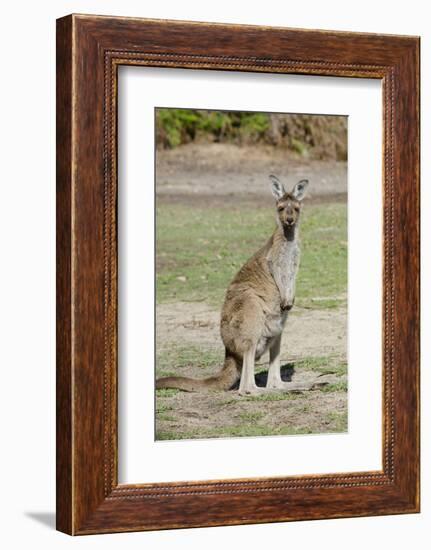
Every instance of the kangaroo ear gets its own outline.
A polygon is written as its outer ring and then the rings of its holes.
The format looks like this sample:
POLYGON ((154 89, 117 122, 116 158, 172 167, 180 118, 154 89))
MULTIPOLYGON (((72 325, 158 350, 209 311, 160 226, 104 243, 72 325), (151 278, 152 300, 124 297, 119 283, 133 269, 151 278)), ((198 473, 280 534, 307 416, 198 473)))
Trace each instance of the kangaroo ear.
POLYGON ((270 179, 272 184, 271 188, 273 196, 278 200, 286 193, 285 189, 283 185, 278 179, 276 176, 271 174, 268 179, 270 179))
POLYGON ((300 201, 304 198, 306 189, 309 183, 309 181, 305 179, 300 181, 293 187, 292 194, 296 200, 300 201))

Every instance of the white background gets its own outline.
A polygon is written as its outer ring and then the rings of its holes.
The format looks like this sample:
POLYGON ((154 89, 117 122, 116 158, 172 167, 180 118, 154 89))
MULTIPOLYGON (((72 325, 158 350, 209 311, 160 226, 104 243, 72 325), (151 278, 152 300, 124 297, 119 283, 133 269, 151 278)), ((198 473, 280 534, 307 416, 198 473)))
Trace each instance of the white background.
MULTIPOLYGON (((93 548, 207 548, 232 547, 245 544, 249 548, 296 546, 307 549, 322 548, 353 550, 374 547, 425 549, 429 547, 429 526, 431 521, 430 382, 431 339, 423 338, 422 352, 423 356, 422 383, 424 389, 422 415, 423 436, 422 515, 351 519, 162 532, 96 536, 74 539, 53 531, 54 494, 54 397, 55 393, 54 342, 55 158, 55 18, 71 12, 95 13, 315 28, 422 35, 422 151, 431 151, 430 97, 431 35, 427 2, 413 0, 409 2, 364 0, 359 2, 309 0, 305 2, 260 2, 219 0, 215 2, 181 1, 138 2, 130 0, 24 2, 16 1, 3 5, 1 37, 2 43, 1 130, 2 134, 0 219, 1 259, 0 309, 2 354, 1 415, 1 543, 6 548, 62 549, 66 547, 93 548)), ((423 334, 431 332, 431 210, 430 163, 424 153, 422 159, 422 240, 424 253, 422 262, 423 334)))
MULTIPOLYGON (((373 470, 382 470, 381 399, 381 372, 382 188, 382 96, 381 81, 375 80, 289 75, 274 75, 134 67, 121 67, 119 75, 119 374, 119 481, 125 483, 217 479, 373 470), (348 351, 349 392, 348 397, 348 433, 258 438, 240 438, 181 441, 154 441, 154 368, 152 347, 154 326, 152 297, 154 292, 154 187, 154 105, 170 107, 273 111, 348 115, 348 207, 349 274, 348 305, 349 316, 348 351), (367 204, 367 224, 363 223, 363 210, 357 204, 367 204), (364 361, 363 341, 367 342, 367 360, 364 361), (220 459, 235 455, 235 460, 220 459), (368 404, 364 408, 364 394, 368 404)), ((266 174, 262 174, 262 185, 270 193, 266 174)))

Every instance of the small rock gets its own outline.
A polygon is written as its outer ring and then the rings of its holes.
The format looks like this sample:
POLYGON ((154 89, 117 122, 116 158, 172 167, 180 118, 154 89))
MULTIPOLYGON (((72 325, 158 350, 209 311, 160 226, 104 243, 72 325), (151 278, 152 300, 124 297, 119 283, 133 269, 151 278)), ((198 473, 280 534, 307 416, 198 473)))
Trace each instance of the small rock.
POLYGON ((186 282, 187 280, 188 279, 184 276, 178 276, 177 279, 178 280, 182 282, 186 282))

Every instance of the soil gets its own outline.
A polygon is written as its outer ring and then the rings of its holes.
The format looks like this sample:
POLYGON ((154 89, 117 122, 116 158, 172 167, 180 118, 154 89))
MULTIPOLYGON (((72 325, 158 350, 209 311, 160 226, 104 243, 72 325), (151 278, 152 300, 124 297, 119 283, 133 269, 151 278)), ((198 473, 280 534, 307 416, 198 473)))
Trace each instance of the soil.
POLYGON ((240 147, 229 144, 215 144, 211 145, 191 144, 168 150, 158 151, 156 160, 157 182, 157 195, 162 197, 166 195, 179 196, 186 194, 189 199, 200 197, 206 200, 209 195, 217 198, 226 197, 247 200, 250 196, 262 200, 267 204, 272 205, 272 200, 269 190, 268 175, 272 173, 278 176, 288 187, 292 187, 300 179, 309 179, 310 183, 307 193, 307 201, 320 200, 346 200, 347 163, 338 161, 323 161, 315 160, 309 161, 290 155, 286 151, 271 147, 240 147))
MULTIPOLYGON (((285 362, 289 362, 306 357, 338 356, 345 357, 346 353, 346 334, 347 312, 345 308, 322 310, 301 309, 295 306, 288 318, 283 337, 281 359, 285 362)), ((164 348, 186 343, 192 345, 201 346, 205 349, 220 350, 222 356, 224 350, 219 331, 220 311, 212 308, 205 303, 188 302, 179 302, 170 304, 161 304, 157 306, 157 337, 158 345, 164 348)), ((181 374, 185 376, 198 376, 201 372, 199 365, 181 368, 181 374)))

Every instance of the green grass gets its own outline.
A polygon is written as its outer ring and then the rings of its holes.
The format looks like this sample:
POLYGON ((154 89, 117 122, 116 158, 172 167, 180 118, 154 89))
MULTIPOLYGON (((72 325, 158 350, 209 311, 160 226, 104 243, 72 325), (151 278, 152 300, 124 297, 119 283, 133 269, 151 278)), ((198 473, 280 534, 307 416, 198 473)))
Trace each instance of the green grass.
MULTIPOLYGON (((158 200, 157 211, 157 303, 203 301, 220 308, 229 282, 244 262, 266 242, 274 228, 274 216, 268 209, 251 205, 207 208, 180 204, 165 204, 158 200)), ((235 417, 234 425, 203 425, 192 428, 189 417, 184 414, 184 403, 193 403, 192 397, 177 390, 166 389, 156 391, 156 440, 276 435, 292 435, 327 432, 342 432, 347 430, 347 411, 319 411, 319 415, 313 414, 309 401, 315 393, 272 393, 238 398, 236 393, 231 395, 216 393, 208 400, 211 415, 228 411, 235 417), (301 420, 298 425, 269 425, 272 411, 276 412, 280 406, 296 410, 301 420), (309 416, 310 424, 302 421, 309 416)), ((347 205, 335 203, 322 205, 305 205, 301 225, 302 257, 297 283, 296 306, 317 309, 327 309, 345 305, 347 292, 347 205)), ((157 376, 181 375, 181 371, 189 373, 192 366, 197 376, 205 376, 219 369, 223 363, 223 349, 205 348, 185 342, 167 346, 157 342, 157 376)), ((336 356, 305 357, 295 363, 295 370, 299 372, 308 370, 320 374, 333 373, 337 378, 321 390, 327 402, 328 393, 347 393, 347 363, 336 356)), ((267 370, 266 365, 257 367, 256 372, 267 370)))
MULTIPOLYGON (((180 390, 178 389, 158 389, 156 393, 157 394, 157 398, 170 397, 174 396, 180 392, 180 390)), ((157 409, 159 406, 159 404, 157 404, 157 409)), ((159 402, 160 401, 156 402, 159 403, 159 402)))
MULTIPOLYGON (((204 301, 220 307, 228 284, 244 262, 264 244, 274 230, 274 217, 267 209, 247 205, 246 208, 234 207, 230 209, 213 207, 208 208, 175 204, 157 204, 157 270, 156 279, 157 303, 180 301, 204 301)), ((337 307, 346 303, 347 283, 347 210, 345 204, 335 203, 322 205, 305 205, 301 226, 301 262, 297 283, 296 302, 298 306, 322 309, 337 307)))
MULTIPOLYGON (((325 429, 308 426, 303 426, 281 425, 277 426, 265 424, 265 420, 266 414, 262 412, 244 412, 238 415, 236 425, 211 427, 197 427, 193 429, 178 430, 174 430, 163 424, 162 421, 179 421, 172 416, 168 416, 162 415, 158 417, 158 427, 156 433, 156 440, 168 440, 199 439, 229 437, 250 437, 263 436, 296 435, 318 433, 342 433, 346 432, 348 428, 347 415, 347 410, 323 413, 323 424, 327 426, 325 429)), ((306 402, 295 410, 306 415, 310 412, 310 407, 306 402)))
MULTIPOLYGON (((158 347, 157 352, 157 376, 176 376, 181 375, 181 369, 187 367, 196 367, 202 370, 202 375, 206 374, 207 370, 215 371, 214 366, 219 370, 223 364, 223 349, 215 350, 208 348, 198 347, 191 344, 187 345, 176 345, 172 344, 168 347, 158 347)), ((336 356, 324 356, 322 357, 307 357, 295 362, 294 367, 297 372, 308 371, 313 371, 317 374, 333 374, 339 377, 347 375, 347 362, 336 356)), ((274 393, 247 397, 243 399, 250 400, 273 401, 295 399, 295 393, 274 393)), ((255 369, 256 374, 262 373, 268 371, 268 366, 266 365, 255 369)), ((339 391, 347 391, 347 382, 339 382, 339 391)), ((324 391, 332 391, 333 384, 326 386, 324 391)), ((158 390, 158 395, 166 395, 160 392, 172 391, 170 390, 158 390)))
MULTIPOLYGON (((156 401, 156 413, 159 414, 159 413, 162 414, 168 411, 171 411, 175 408, 171 405, 169 405, 160 401, 160 399, 156 401)), ((158 392, 162 392, 167 390, 158 390, 158 392)))
POLYGON ((239 414, 239 417, 241 421, 247 424, 250 423, 258 422, 260 420, 265 416, 264 413, 260 412, 252 412, 246 411, 239 414))
POLYGON ((333 432, 347 432, 348 426, 347 411, 342 411, 340 412, 336 411, 327 413, 326 418, 327 423, 331 425, 333 432))
POLYGON ((158 420, 160 421, 173 422, 177 421, 177 417, 171 414, 161 413, 163 414, 158 414, 158 420))
POLYGON ((323 357, 308 357, 300 360, 295 363, 295 368, 297 371, 310 370, 314 371, 320 374, 334 374, 337 376, 347 375, 347 362, 338 358, 337 356, 325 356, 323 357))
MULTIPOLYGON (((238 396, 237 392, 216 392, 199 395, 186 393, 172 389, 156 390, 156 440, 200 439, 228 437, 248 437, 278 435, 290 435, 345 432, 347 428, 347 410, 328 410, 327 394, 347 394, 347 362, 338 356, 307 357, 295 362, 294 368, 297 372, 312 371, 314 375, 330 373, 334 375, 333 382, 313 392, 273 392, 252 396, 238 396), (193 412, 197 398, 207 421, 199 421, 199 426, 192 427, 187 412, 191 406, 193 412), (295 419, 273 426, 279 410, 291 410, 295 419), (315 398, 322 394, 322 410, 315 398)), ((218 363, 222 360, 213 350, 203 348, 199 350, 192 346, 186 350, 181 345, 168 350, 161 351, 157 354, 162 362, 170 361, 185 366, 190 361, 193 365, 218 363)), ((268 370, 267 366, 259 370, 268 370)))
POLYGON ((169 347, 163 348, 162 345, 157 347, 157 376, 176 376, 181 375, 181 368, 192 366, 200 368, 204 373, 206 369, 216 366, 221 367, 223 364, 223 349, 216 350, 206 349, 189 344, 188 345, 170 344, 169 347))
POLYGON ((229 437, 248 437, 267 436, 290 435, 300 435, 313 433, 312 429, 308 428, 297 428, 290 426, 283 426, 276 428, 262 425, 245 425, 241 426, 231 426, 201 430, 198 429, 181 432, 174 432, 167 430, 157 430, 156 439, 160 440, 202 439, 229 437))
POLYGON ((321 390, 322 391, 330 393, 339 391, 346 392, 348 391, 348 385, 347 380, 341 380, 343 381, 336 382, 323 387, 321 390))

